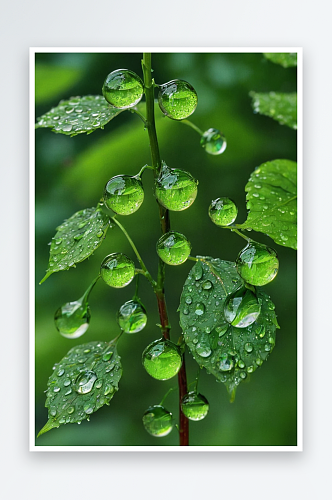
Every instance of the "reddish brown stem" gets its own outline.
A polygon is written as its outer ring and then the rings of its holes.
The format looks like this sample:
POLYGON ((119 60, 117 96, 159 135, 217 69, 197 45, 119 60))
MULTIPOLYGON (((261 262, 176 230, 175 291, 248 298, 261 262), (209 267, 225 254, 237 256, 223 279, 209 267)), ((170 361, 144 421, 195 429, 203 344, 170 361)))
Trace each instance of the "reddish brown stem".
POLYGON ((187 384, 185 364, 185 358, 183 353, 183 360, 181 368, 178 374, 179 394, 179 405, 180 425, 179 429, 180 441, 180 446, 189 446, 189 422, 187 418, 182 412, 181 407, 181 401, 183 397, 187 394, 187 384))

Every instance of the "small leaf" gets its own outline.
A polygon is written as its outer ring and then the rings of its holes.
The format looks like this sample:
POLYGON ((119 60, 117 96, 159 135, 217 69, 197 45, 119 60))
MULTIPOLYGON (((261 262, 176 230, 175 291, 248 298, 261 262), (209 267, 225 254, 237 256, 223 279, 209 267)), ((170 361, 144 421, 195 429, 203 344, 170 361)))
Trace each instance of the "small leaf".
POLYGON ((282 125, 286 125, 293 129, 297 129, 297 93, 278 93, 274 92, 264 93, 250 92, 250 96, 252 99, 252 105, 254 112, 271 117, 277 121, 282 125))
POLYGON ((247 193, 246 199, 247 201, 248 216, 246 221, 242 224, 237 225, 238 228, 245 229, 252 229, 266 234, 272 238, 278 244, 295 249, 297 248, 297 163, 289 160, 275 160, 263 164, 256 169, 251 175, 245 189, 247 193))
POLYGON ((282 66, 285 68, 297 66, 297 53, 263 53, 264 57, 274 63, 282 66))
POLYGON ((225 321, 223 310, 224 302, 227 296, 244 283, 236 271, 235 263, 209 257, 197 257, 201 259, 192 268, 184 285, 180 301, 180 324, 183 331, 185 341, 193 356, 199 365, 215 376, 217 380, 225 384, 232 401, 234 400, 236 388, 249 374, 253 372, 267 359, 275 344, 276 328, 279 328, 274 310, 274 306, 268 295, 259 288, 256 289, 258 299, 261 303, 261 312, 256 321, 246 328, 236 328, 225 321))
POLYGON ((103 129, 106 124, 124 110, 115 108, 108 104, 104 97, 99 95, 95 96, 88 95, 81 97, 73 97, 66 101, 60 101, 59 105, 37 119, 37 123, 35 128, 50 128, 55 132, 71 136, 75 136, 81 133, 85 133, 89 134, 99 128, 103 129))
POLYGON ((45 405, 48 409, 48 421, 39 433, 37 437, 46 432, 63 424, 80 422, 85 419, 89 419, 90 415, 106 404, 108 405, 117 390, 122 373, 120 358, 116 351, 116 339, 109 343, 95 341, 72 348, 62 360, 54 366, 54 370, 48 381, 47 399, 45 405))
POLYGON ((91 255, 102 243, 106 235, 107 230, 110 225, 110 218, 102 212, 100 208, 87 208, 76 213, 57 228, 57 232, 52 239, 50 250, 49 264, 46 274, 39 284, 43 283, 52 273, 68 269, 78 263, 84 260, 91 255))

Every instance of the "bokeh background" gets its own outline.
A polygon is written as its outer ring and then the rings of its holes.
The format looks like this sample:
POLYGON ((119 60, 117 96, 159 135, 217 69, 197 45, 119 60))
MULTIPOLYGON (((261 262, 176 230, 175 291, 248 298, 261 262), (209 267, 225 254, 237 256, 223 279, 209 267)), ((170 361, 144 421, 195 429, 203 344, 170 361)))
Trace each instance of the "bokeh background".
MULTIPOLYGON (((267 117, 253 114, 249 91, 296 92, 296 68, 286 69, 267 60, 259 53, 162 53, 152 55, 155 82, 162 83, 177 78, 189 81, 198 93, 198 107, 190 118, 202 131, 214 126, 224 132, 229 146, 221 156, 208 156, 199 144, 200 136, 185 124, 164 118, 158 109, 156 123, 161 155, 168 165, 190 171, 200 182, 197 200, 187 211, 170 214, 172 229, 183 232, 191 242, 193 255, 207 255, 233 261, 245 243, 236 235, 213 225, 206 213, 211 200, 221 196, 231 197, 239 207, 238 223, 246 219, 244 188, 251 172, 263 162, 280 158, 296 160, 296 132, 267 117)), ((98 273, 101 260, 110 252, 123 252, 133 258, 133 253, 122 233, 116 229, 109 231, 105 241, 92 257, 71 270, 54 274, 43 285, 37 285, 47 269, 49 244, 58 224, 79 210, 96 205, 109 178, 120 173, 135 175, 150 159, 148 137, 140 118, 124 111, 104 128, 88 136, 84 134, 72 138, 41 129, 36 130, 36 389, 36 435, 47 420, 44 391, 53 366, 75 345, 95 340, 110 340, 119 333, 115 318, 117 309, 134 294, 134 283, 121 290, 112 289, 99 280, 90 297, 91 324, 84 336, 75 340, 65 339, 56 332, 53 320, 55 310, 64 303, 78 299, 98 273)), ((210 401, 210 411, 205 421, 190 423, 190 445, 202 446, 295 446, 297 435, 297 403, 296 252, 275 244, 270 238, 259 233, 250 233, 253 238, 276 248, 280 259, 280 268, 277 278, 264 288, 275 304, 279 325, 276 346, 267 362, 238 387, 235 402, 230 404, 225 387, 203 371, 200 376, 199 391, 210 401)), ((120 389, 111 402, 80 425, 72 424, 50 431, 36 440, 37 446, 178 446, 177 429, 165 438, 153 438, 143 429, 142 416, 149 405, 159 403, 168 389, 176 385, 176 378, 166 382, 155 381, 143 370, 140 354, 148 344, 160 336, 156 301, 148 283, 141 280, 140 296, 148 312, 148 326, 139 334, 122 336, 118 346, 123 366, 120 389)), ((40 116, 60 101, 75 95, 100 94, 103 82, 108 73, 119 68, 130 68, 141 76, 141 54, 111 53, 37 53, 36 58, 36 117, 40 116)), ((121 219, 154 276, 157 266, 155 244, 159 236, 158 212, 153 195, 153 178, 147 170, 143 176, 146 198, 139 212, 121 219)), ((180 333, 177 309, 183 284, 192 264, 188 262, 178 267, 167 267, 166 293, 173 340, 177 339, 180 333)), ((186 356, 188 383, 195 379, 197 367, 189 352, 186 356)), ((177 390, 166 399, 165 406, 178 417, 177 390)))

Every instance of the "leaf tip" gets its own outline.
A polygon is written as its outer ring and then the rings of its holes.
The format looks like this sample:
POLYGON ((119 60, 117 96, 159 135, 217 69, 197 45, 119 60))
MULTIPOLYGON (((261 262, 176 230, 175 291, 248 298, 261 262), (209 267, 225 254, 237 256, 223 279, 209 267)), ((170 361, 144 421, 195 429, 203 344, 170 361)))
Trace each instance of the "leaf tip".
POLYGON ((39 283, 39 285, 43 283, 52 273, 53 275, 53 271, 47 271, 47 272, 43 278, 39 283))
POLYGON ((44 426, 39 432, 37 436, 37 438, 43 434, 47 432, 56 427, 59 427, 59 425, 57 425, 52 421, 48 420, 46 424, 44 426))

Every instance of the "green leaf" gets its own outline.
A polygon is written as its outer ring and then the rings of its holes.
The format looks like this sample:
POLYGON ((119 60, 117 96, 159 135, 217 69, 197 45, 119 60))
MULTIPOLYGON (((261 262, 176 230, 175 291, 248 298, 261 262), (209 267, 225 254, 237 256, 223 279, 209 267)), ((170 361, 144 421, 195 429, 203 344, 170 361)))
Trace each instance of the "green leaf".
POLYGON ((264 53, 265 58, 276 64, 282 65, 285 68, 297 66, 297 53, 264 53))
POLYGON ((116 339, 109 343, 96 341, 73 347, 62 360, 53 367, 53 372, 48 381, 47 397, 45 405, 48 409, 48 421, 40 431, 37 437, 46 432, 63 424, 70 423, 80 423, 85 419, 89 420, 90 415, 106 404, 108 405, 117 390, 122 373, 120 357, 117 353, 116 339))
POLYGON ((59 105, 37 119, 37 123, 35 128, 50 128, 55 132, 71 136, 75 136, 81 133, 85 133, 89 134, 100 128, 103 129, 106 124, 124 110, 115 108, 108 104, 103 96, 92 96, 88 95, 83 97, 73 97, 66 101, 60 101, 59 105))
POLYGON ((102 243, 106 235, 107 230, 110 225, 110 218, 102 212, 100 208, 93 207, 76 212, 73 216, 66 220, 57 228, 57 232, 51 241, 50 254, 48 268, 45 275, 40 284, 44 282, 51 274, 59 271, 66 270, 89 257, 102 243))
POLYGON ((254 112, 271 117, 277 121, 282 125, 286 125, 293 129, 297 129, 297 93, 278 93, 274 92, 264 93, 250 92, 249 94, 252 99, 252 105, 254 112))
POLYGON ((37 105, 48 101, 62 94, 75 84, 81 79, 83 72, 81 68, 77 68, 70 66, 53 66, 49 64, 37 63, 35 69, 35 101, 37 105))
POLYGON ((237 288, 244 283, 236 271, 235 263, 209 257, 196 257, 200 259, 192 268, 184 285, 180 301, 180 324, 184 334, 185 342, 199 365, 215 376, 217 380, 224 383, 233 402, 237 386, 259 367, 267 359, 275 344, 276 328, 279 328, 274 310, 274 305, 267 294, 259 288, 256 289, 258 299, 261 303, 261 313, 253 324, 245 328, 236 328, 226 322, 224 316, 223 309, 225 298, 237 288), (219 368, 227 356, 233 365, 230 370, 226 371, 219 368))
POLYGON ((295 249, 297 248, 297 163, 289 160, 274 160, 260 165, 251 175, 245 189, 247 193, 246 199, 247 201, 248 216, 246 221, 242 224, 237 225, 238 228, 245 229, 251 229, 268 235, 278 244, 295 249))

